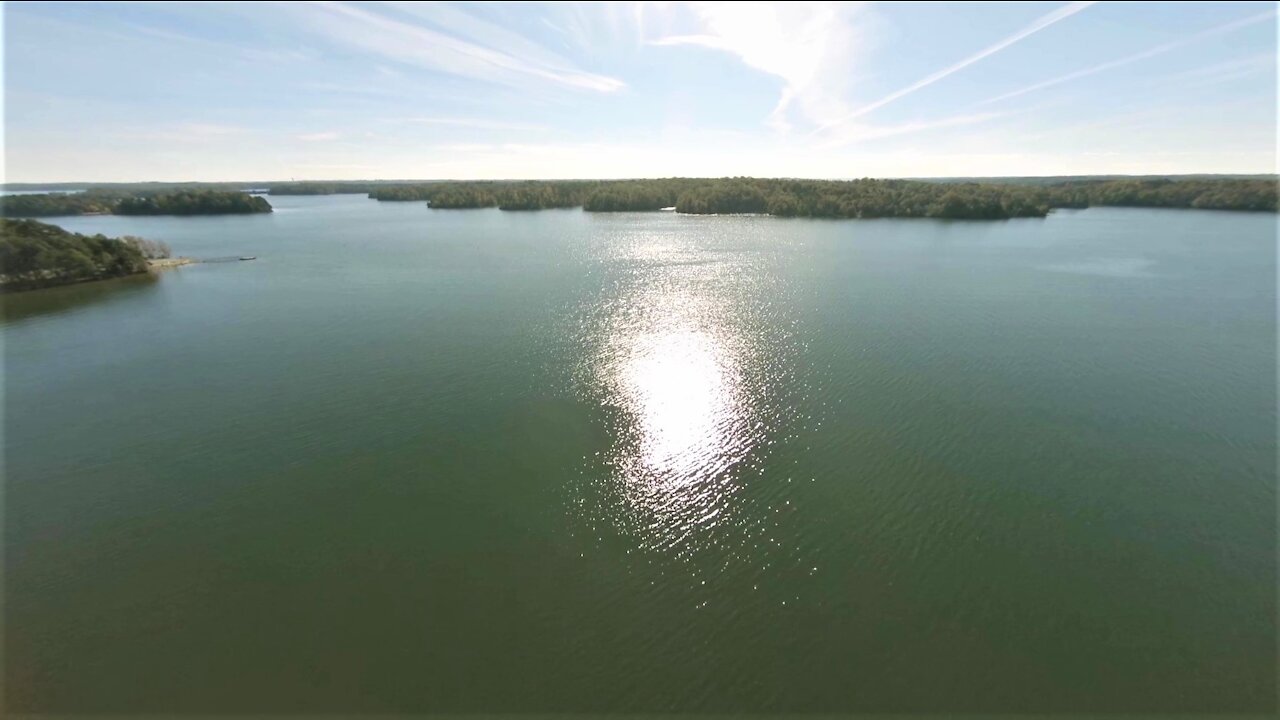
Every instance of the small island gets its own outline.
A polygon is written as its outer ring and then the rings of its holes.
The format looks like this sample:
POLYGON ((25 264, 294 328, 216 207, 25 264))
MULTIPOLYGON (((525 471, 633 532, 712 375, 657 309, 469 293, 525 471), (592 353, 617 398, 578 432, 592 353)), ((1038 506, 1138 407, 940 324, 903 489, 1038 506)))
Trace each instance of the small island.
POLYGON ((170 249, 165 243, 132 236, 110 238, 100 234, 90 236, 67 231, 59 227, 34 220, 0 219, 0 292, 12 292, 141 274, 152 268, 172 267, 193 262, 190 258, 170 258, 170 249))
POLYGON ((12 195, 0 198, 0 217, 39 217, 100 214, 131 215, 205 215, 271 213, 273 208, 265 198, 242 192, 207 189, 191 189, 158 191, 139 193, 109 189, 92 189, 76 193, 51 193, 12 195))

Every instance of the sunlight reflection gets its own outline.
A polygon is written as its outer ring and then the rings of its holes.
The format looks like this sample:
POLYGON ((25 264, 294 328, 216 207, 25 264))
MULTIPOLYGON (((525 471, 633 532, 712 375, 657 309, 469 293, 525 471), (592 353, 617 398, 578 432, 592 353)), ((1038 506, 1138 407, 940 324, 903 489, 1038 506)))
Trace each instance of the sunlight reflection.
POLYGON ((629 406, 636 416, 639 450, 636 460, 644 471, 660 474, 672 482, 679 483, 694 479, 726 451, 738 402, 735 396, 738 383, 735 370, 710 335, 703 332, 683 330, 641 337, 621 368, 621 385, 629 406))
POLYGON ((668 546, 685 539, 696 528, 713 526, 719 521, 736 486, 729 470, 751 452, 757 423, 751 423, 751 399, 744 378, 743 344, 706 304, 683 298, 677 303, 645 302, 640 323, 616 322, 604 368, 611 404, 624 412, 612 459, 625 501, 643 528, 645 544, 668 546))
POLYGON ((593 456, 583 458, 590 490, 577 500, 591 518, 597 540, 617 532, 640 549, 660 552, 663 558, 683 562, 714 547, 747 554, 771 517, 755 512, 755 496, 744 486, 762 467, 769 445, 766 438, 778 431, 779 398, 774 396, 779 371, 787 367, 787 327, 775 304, 760 299, 776 292, 768 286, 775 281, 757 252, 745 250, 740 234, 720 235, 720 225, 693 225, 673 216, 674 231, 668 235, 625 217, 607 221, 617 234, 598 247, 603 292, 577 318, 582 346, 590 349, 579 368, 578 385, 600 409, 607 445, 593 456))

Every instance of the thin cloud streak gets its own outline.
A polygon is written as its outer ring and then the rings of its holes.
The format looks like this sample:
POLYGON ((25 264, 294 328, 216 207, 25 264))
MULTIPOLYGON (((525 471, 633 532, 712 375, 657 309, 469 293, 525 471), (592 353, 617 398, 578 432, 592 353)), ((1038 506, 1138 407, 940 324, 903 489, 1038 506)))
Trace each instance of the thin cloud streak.
POLYGON ((308 13, 306 19, 332 41, 399 62, 450 74, 519 87, 528 83, 532 78, 571 88, 606 93, 619 91, 627 85, 618 79, 548 63, 545 58, 513 55, 504 51, 486 47, 415 24, 398 20, 341 2, 319 2, 306 6, 317 11, 308 13))
POLYGON ((572 68, 572 62, 520 33, 480 18, 458 6, 446 3, 394 2, 383 3, 388 7, 460 40, 491 49, 500 49, 504 54, 520 59, 527 64, 553 68, 572 68))
POLYGON ((949 76, 979 61, 997 53, 1034 34, 1082 11, 1097 3, 1096 0, 1082 0, 1065 6, 1043 16, 1017 32, 982 50, 954 64, 936 72, 906 87, 892 93, 843 117, 840 121, 819 127, 814 133, 826 130, 834 126, 863 116, 949 76))
POLYGON ((259 48, 224 42, 199 37, 163 28, 135 23, 122 23, 123 27, 143 35, 188 47, 196 46, 205 48, 224 55, 239 55, 245 60, 253 62, 304 62, 315 59, 306 53, 294 50, 280 50, 259 48))
POLYGON ((1138 53, 1107 62, 993 97, 978 103, 974 107, 991 104, 1092 75, 1154 57, 1195 43, 1211 37, 1228 33, 1275 17, 1276 10, 1265 12, 1213 27, 1182 39, 1162 44, 1138 53))
POLYGON ((545 131, 550 129, 546 126, 534 124, 498 121, 460 117, 410 117, 406 118, 400 118, 390 121, 399 123, 462 127, 491 130, 514 130, 545 131))

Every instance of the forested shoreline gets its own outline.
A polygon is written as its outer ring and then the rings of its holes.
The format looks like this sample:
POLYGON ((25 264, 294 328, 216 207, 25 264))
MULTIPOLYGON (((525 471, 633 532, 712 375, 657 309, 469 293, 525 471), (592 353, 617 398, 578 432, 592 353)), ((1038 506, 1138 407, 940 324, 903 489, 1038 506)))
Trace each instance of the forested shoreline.
MULTIPOLYGON (((689 214, 764 214, 782 217, 845 218, 925 218, 984 220, 1045 216, 1054 209, 1099 206, 1174 208, 1277 212, 1277 186, 1274 179, 1235 178, 1143 179, 1073 179, 1052 183, 1028 184, 865 179, 844 181, 733 178, 711 179, 672 178, 647 180, 442 182, 378 186, 367 193, 375 200, 424 202, 434 209, 495 208, 512 211, 579 207, 588 212, 631 212, 670 209, 689 214)), ((167 246, 138 239, 80 235, 34 220, 2 220, 0 237, 0 290, 9 291, 114 277, 146 271, 148 258, 168 257, 167 246)), ((0 198, 0 207, 6 217, 100 214, 135 215, 185 215, 272 212, 266 199, 241 192, 203 188, 138 192, 95 187, 84 192, 13 195, 0 198)), ((347 192, 359 184, 328 183, 314 188, 290 187, 292 194, 319 195, 347 192)))
MULTIPOLYGON (((433 209, 497 208, 512 211, 579 207, 588 212, 658 211, 669 207, 686 214, 756 213, 782 217, 859 218, 890 217, 995 220, 1021 217, 1043 217, 1056 208, 1082 208, 1098 206, 1185 208, 1266 212, 1277 212, 1276 178, 1187 176, 1127 178, 1011 178, 935 180, 880 179, 828 180, 737 178, 680 178, 617 180, 469 181, 396 182, 370 181, 295 182, 270 185, 272 195, 366 194, 371 199, 390 202, 426 202, 433 209)), ((272 212, 267 199, 239 191, 192 185, 169 187, 159 183, 95 187, 82 192, 15 195, 0 198, 0 216, 29 217, 94 214, 194 215, 272 212)))
POLYGON ((651 211, 674 207, 677 212, 693 214, 754 213, 788 217, 856 218, 909 217, 957 219, 999 219, 1046 216, 1052 209, 1101 206, 1164 207, 1276 212, 1277 182, 1269 179, 1168 179, 1070 180, 1049 184, 1039 183, 941 182, 867 179, 844 181, 736 178, 706 179, 673 178, 652 180, 444 182, 385 186, 369 191, 370 198, 385 201, 426 201, 435 209, 497 208, 507 210, 524 210, 581 207, 588 212, 651 211))
POLYGON ((266 199, 243 192, 207 189, 160 190, 141 193, 109 189, 90 189, 82 192, 9 195, 0 198, 0 217, 42 217, 99 214, 132 215, 205 215, 267 213, 272 212, 272 207, 266 199))
POLYGON ((368 194, 374 191, 376 184, 367 182, 304 182, 272 184, 268 190, 268 195, 301 195, 368 194))
POLYGON ((166 244, 135 237, 110 238, 100 234, 91 236, 67 231, 57 226, 33 220, 0 219, 0 292, 10 292, 126 276, 147 272, 149 258, 169 257, 169 249, 166 244))

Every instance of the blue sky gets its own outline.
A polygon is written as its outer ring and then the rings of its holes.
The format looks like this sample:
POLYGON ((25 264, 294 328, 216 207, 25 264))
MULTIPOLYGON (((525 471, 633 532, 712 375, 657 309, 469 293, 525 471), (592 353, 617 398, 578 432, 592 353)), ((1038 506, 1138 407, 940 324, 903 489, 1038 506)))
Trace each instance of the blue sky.
POLYGON ((246 4, 9 2, 4 5, 5 179, 9 182, 365 178, 525 178, 702 176, 905 177, 1123 173, 1276 172, 1276 3, 722 3, 496 4, 319 2, 246 4))

